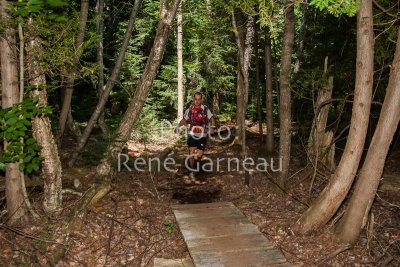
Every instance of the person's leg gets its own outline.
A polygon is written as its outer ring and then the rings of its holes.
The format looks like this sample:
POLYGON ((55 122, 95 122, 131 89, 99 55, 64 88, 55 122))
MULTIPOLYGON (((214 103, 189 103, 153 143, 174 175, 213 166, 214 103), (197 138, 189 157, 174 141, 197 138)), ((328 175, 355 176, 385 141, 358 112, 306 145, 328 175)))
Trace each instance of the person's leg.
POLYGON ((193 169, 195 168, 196 148, 197 147, 189 147, 189 166, 192 170, 193 169))

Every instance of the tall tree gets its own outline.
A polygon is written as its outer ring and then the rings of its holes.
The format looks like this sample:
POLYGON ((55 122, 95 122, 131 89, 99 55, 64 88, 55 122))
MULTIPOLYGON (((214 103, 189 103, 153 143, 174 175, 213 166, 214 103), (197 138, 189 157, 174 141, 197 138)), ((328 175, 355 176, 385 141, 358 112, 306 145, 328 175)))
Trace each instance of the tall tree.
POLYGON ((381 111, 378 123, 375 131, 364 162, 356 183, 354 191, 347 208, 336 230, 338 236, 343 243, 353 243, 357 241, 358 237, 365 225, 368 219, 368 215, 375 197, 375 194, 379 185, 389 147, 397 128, 400 118, 400 32, 400 28, 398 28, 396 50, 391 68, 390 75, 385 98, 381 111))
POLYGON ((129 41, 132 35, 133 28, 135 24, 135 20, 140 6, 142 1, 140 0, 135 0, 135 2, 131 12, 130 17, 128 24, 120 50, 119 54, 111 75, 99 99, 94 111, 91 116, 85 129, 81 137, 78 142, 76 149, 73 153, 69 162, 68 163, 69 166, 73 166, 80 152, 86 144, 94 127, 104 108, 110 94, 114 86, 118 79, 125 56, 126 51, 128 47, 129 41))
MULTIPOLYGON (((97 45, 97 53, 98 75, 98 85, 97 83, 99 99, 104 91, 104 74, 103 51, 103 44, 104 22, 103 14, 104 4, 104 0, 98 0, 96 6, 96 32, 98 36, 97 45)), ((98 124, 101 130, 106 137, 109 133, 108 127, 105 122, 105 115, 103 111, 98 120, 98 124)))
POLYGON ((262 106, 260 82, 260 75, 259 60, 258 47, 259 49, 258 38, 258 25, 256 22, 255 29, 255 55, 256 75, 256 86, 257 108, 257 118, 259 126, 259 132, 261 141, 262 139, 263 134, 262 117, 262 106))
MULTIPOLYGON (((0 37, 1 78, 2 86, 2 108, 8 108, 19 102, 20 102, 20 93, 18 84, 17 55, 15 31, 11 26, 7 26, 5 30, 0 37)), ((5 184, 6 194, 6 201, 8 217, 8 221, 7 223, 11 225, 26 222, 28 218, 27 213, 27 209, 25 205, 24 199, 22 178, 19 169, 19 163, 7 163, 5 172, 6 178, 5 184)), ((9 7, 10 3, 8 1, 2 0, 0 7, 0 17, 2 21, 6 21, 10 19, 9 12, 9 7)), ((4 148, 6 149, 8 141, 4 139, 4 148)))
MULTIPOLYGON (((43 206, 46 211, 55 211, 61 208, 62 200, 62 169, 57 147, 51 128, 51 123, 49 118, 46 114, 39 116, 35 116, 32 120, 32 125, 33 135, 37 142, 41 147, 40 155, 45 159, 42 162, 42 169, 44 184, 44 197, 43 206)), ((29 83, 32 88, 30 95, 33 97, 39 96, 39 104, 45 106, 47 105, 47 100, 46 81, 44 73, 40 65, 43 50, 40 44, 40 38, 36 34, 33 28, 33 19, 29 17, 28 24, 31 38, 26 47, 27 53, 28 77, 29 83)))
POLYGON ((280 81, 280 105, 279 109, 280 123, 280 131, 279 154, 282 161, 281 171, 278 182, 280 186, 284 188, 289 174, 290 151, 291 145, 291 82, 290 84, 291 76, 291 60, 294 41, 295 29, 295 23, 294 4, 292 1, 288 1, 284 6, 285 22, 281 60, 279 83, 280 81))
POLYGON ((147 97, 150 91, 163 57, 171 27, 176 15, 180 0, 169 1, 167 0, 160 0, 160 16, 154 41, 152 48, 141 77, 136 88, 134 96, 130 102, 117 129, 115 139, 107 147, 106 153, 97 168, 97 174, 104 176, 109 176, 112 172, 112 164, 122 150, 131 133, 133 127, 138 119, 147 97))
POLYGON ((264 32, 265 38, 264 52, 265 60, 265 73, 266 95, 266 122, 267 126, 266 141, 266 145, 267 153, 272 154, 274 147, 274 136, 273 113, 273 97, 272 90, 273 92, 272 69, 272 62, 271 45, 270 32, 268 27, 266 27, 264 32))
POLYGON ((184 98, 183 76, 183 57, 182 53, 183 47, 183 37, 182 16, 182 2, 179 6, 177 16, 177 48, 178 78, 177 76, 178 82, 178 89, 177 87, 178 93, 178 111, 177 118, 179 122, 182 118, 183 116, 184 98))
POLYGON ((235 137, 234 143, 242 146, 242 152, 245 153, 245 129, 246 131, 245 118, 248 102, 249 82, 249 71, 254 39, 254 32, 255 16, 251 14, 247 16, 247 22, 245 23, 245 27, 238 25, 237 18, 240 14, 235 14, 236 12, 232 10, 232 20, 233 30, 235 34, 238 54, 237 86, 237 110, 236 115, 237 133, 235 137))
POLYGON ((314 106, 314 118, 309 138, 308 145, 308 150, 309 158, 312 162, 315 168, 317 168, 317 162, 321 161, 333 171, 335 166, 334 159, 334 144, 331 145, 333 137, 333 131, 325 132, 329 113, 329 109, 330 105, 326 103, 331 99, 333 88, 333 75, 328 73, 328 55, 325 59, 324 70, 324 75, 328 78, 326 84, 319 88, 318 93, 317 99, 314 106))
POLYGON ((71 108, 71 103, 73 92, 74 87, 75 75, 77 71, 78 65, 82 51, 82 45, 83 45, 86 28, 89 6, 89 0, 81 0, 81 6, 79 18, 79 23, 76 41, 75 42, 75 54, 73 60, 73 66, 69 71, 66 83, 65 91, 61 109, 60 114, 58 125, 57 142, 61 144, 61 139, 64 133, 65 129, 66 122, 71 108))
POLYGON ((372 0, 362 0, 357 15, 357 49, 355 90, 352 115, 349 134, 345 149, 339 164, 329 183, 316 200, 300 218, 296 223, 295 230, 302 233, 307 233, 314 230, 323 225, 332 218, 346 196, 352 184, 359 165, 365 142, 369 119, 373 81, 374 38, 373 33, 373 25, 372 0))

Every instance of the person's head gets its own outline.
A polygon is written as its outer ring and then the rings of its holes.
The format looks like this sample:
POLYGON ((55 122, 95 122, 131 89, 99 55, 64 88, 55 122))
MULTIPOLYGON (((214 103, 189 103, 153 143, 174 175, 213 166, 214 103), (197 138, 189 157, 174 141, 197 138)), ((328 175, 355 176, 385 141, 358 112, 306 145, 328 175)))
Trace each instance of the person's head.
POLYGON ((202 93, 200 92, 195 92, 193 96, 193 102, 195 106, 198 106, 202 104, 202 93))

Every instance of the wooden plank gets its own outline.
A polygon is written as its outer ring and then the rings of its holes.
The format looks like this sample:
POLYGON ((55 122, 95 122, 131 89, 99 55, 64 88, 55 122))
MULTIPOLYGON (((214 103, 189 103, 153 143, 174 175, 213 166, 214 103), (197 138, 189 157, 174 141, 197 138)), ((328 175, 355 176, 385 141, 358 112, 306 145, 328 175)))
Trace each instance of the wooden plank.
POLYGON ((192 262, 191 258, 177 259, 168 259, 158 258, 154 258, 153 262, 153 266, 156 267, 194 267, 193 260, 192 262))
POLYGON ((201 238, 208 238, 238 235, 255 234, 259 233, 257 227, 249 222, 245 217, 219 217, 215 218, 186 218, 182 220, 178 221, 181 230, 186 239, 201 238))
POLYGON ((213 253, 203 253, 195 252, 191 253, 194 263, 196 267, 215 267, 219 266, 230 267, 247 267, 252 266, 256 267, 261 266, 274 266, 279 264, 286 263, 286 260, 280 252, 276 250, 258 250, 260 251, 227 252, 221 253, 217 252, 213 253))
POLYGON ((195 217, 196 218, 200 218, 221 217, 232 217, 243 216, 241 212, 235 207, 229 208, 214 207, 212 208, 200 208, 192 209, 174 210, 175 215, 178 220, 182 219, 195 217))
POLYGON ((227 207, 236 207, 230 202, 212 202, 214 203, 209 203, 191 204, 187 204, 173 205, 171 206, 173 210, 181 210, 200 209, 211 209, 215 208, 220 209, 227 207))
POLYGON ((194 262, 195 267, 212 267, 225 266, 230 267, 241 266, 274 266, 287 267, 292 265, 287 263, 283 255, 278 249, 274 248, 272 243, 263 235, 259 231, 257 227, 249 222, 247 218, 231 203, 210 203, 200 204, 178 205, 173 206, 173 210, 179 226, 194 262))

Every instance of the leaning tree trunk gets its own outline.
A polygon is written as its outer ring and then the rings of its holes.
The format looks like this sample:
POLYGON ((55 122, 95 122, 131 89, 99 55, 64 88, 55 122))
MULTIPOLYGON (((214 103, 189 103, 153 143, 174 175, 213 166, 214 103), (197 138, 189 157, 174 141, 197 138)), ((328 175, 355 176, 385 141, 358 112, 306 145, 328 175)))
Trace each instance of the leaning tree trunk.
POLYGON ((363 150, 369 121, 373 80, 373 67, 374 47, 373 25, 372 4, 371 0, 362 0, 360 6, 357 17, 357 47, 356 70, 355 93, 350 129, 348 138, 344 152, 339 164, 329 183, 318 198, 300 218, 296 223, 295 227, 295 231, 302 233, 308 233, 324 225, 330 220, 337 210, 346 196, 352 184, 359 165, 363 150))
MULTIPOLYGON (((49 117, 46 115, 42 115, 36 116, 32 119, 32 125, 33 135, 37 143, 42 147, 39 155, 45 159, 42 162, 42 169, 44 184, 44 197, 43 206, 46 211, 55 211, 61 208, 62 200, 62 170, 57 147, 51 129, 51 125, 49 117)), ((31 37, 29 42, 26 47, 27 51, 27 57, 29 76, 28 75, 29 83, 32 88, 30 93, 31 97, 39 96, 39 105, 47 105, 46 86, 45 74, 42 71, 39 63, 41 59, 40 56, 43 51, 40 45, 40 41, 33 31, 31 31, 31 37)), ((31 17, 28 22, 30 27, 34 24, 31 17)))
POLYGON ((265 30, 265 45, 264 49, 265 57, 265 71, 266 93, 266 122, 267 126, 266 141, 266 148, 268 154, 272 154, 274 149, 274 137, 273 114, 273 97, 272 93, 273 89, 272 72, 272 65, 271 44, 270 33, 268 27, 265 30))
POLYGON ((235 34, 237 46, 238 54, 238 58, 237 101, 237 114, 236 116, 237 132, 234 142, 234 144, 238 144, 242 146, 242 152, 245 153, 245 131, 246 127, 245 122, 245 117, 247 108, 248 100, 249 76, 249 70, 252 51, 253 49, 254 33, 255 15, 248 15, 246 27, 246 34, 244 35, 243 31, 237 24, 234 12, 232 12, 232 18, 233 30, 235 34))
MULTIPOLYGON (((1 77, 2 87, 2 108, 8 108, 21 101, 20 98, 18 82, 18 76, 16 55, 16 39, 14 29, 7 27, 0 38, 1 77)), ((21 173, 19 170, 19 163, 7 163, 5 173, 6 202, 8 218, 7 224, 13 225, 26 222, 28 218, 27 213, 27 208, 25 205, 21 173)), ((2 0, 0 7, 0 17, 4 22, 10 18, 7 9, 10 2, 2 0)), ((7 146, 7 140, 4 140, 4 150, 7 146)))
POLYGON ((278 182, 281 187, 285 188, 289 173, 290 152, 291 144, 291 86, 290 82, 291 70, 291 59, 294 41, 295 29, 295 24, 294 3, 290 1, 285 6, 285 25, 283 39, 283 44, 281 60, 280 81, 280 132, 279 155, 282 160, 281 173, 280 173, 278 182))
POLYGON ((78 142, 76 149, 72 155, 70 161, 68 162, 68 166, 73 166, 80 152, 86 144, 93 129, 99 117, 103 111, 106 104, 109 96, 114 86, 118 79, 120 72, 122 66, 132 33, 135 22, 136 17, 142 0, 135 0, 135 3, 132 9, 129 21, 127 27, 118 57, 111 75, 104 89, 102 94, 99 99, 94 111, 91 116, 85 129, 81 137, 78 142))
POLYGON ((81 0, 81 6, 79 18, 79 23, 78 32, 75 44, 75 55, 73 59, 73 65, 68 74, 66 85, 64 98, 62 102, 62 107, 59 118, 58 127, 57 141, 60 145, 61 139, 64 133, 69 111, 71 108, 71 103, 73 91, 75 77, 77 66, 79 62, 82 51, 82 47, 84 39, 87 21, 89 6, 89 0, 81 0))
POLYGON ((400 27, 398 30, 397 45, 386 93, 379 120, 370 145, 368 151, 365 161, 358 177, 354 192, 347 207, 343 217, 339 223, 336 233, 341 241, 345 243, 355 243, 357 240, 368 219, 368 214, 375 197, 375 194, 379 185, 389 147, 397 128, 400 118, 400 33, 400 27))
POLYGON ((182 54, 183 46, 183 40, 182 42, 183 37, 182 16, 182 12, 181 10, 182 2, 179 6, 177 16, 177 47, 178 79, 178 106, 177 110, 178 112, 177 117, 179 122, 181 120, 183 116, 184 98, 183 75, 183 58, 182 54))
POLYGON ((116 137, 112 143, 110 143, 101 162, 97 167, 97 174, 104 176, 109 176, 112 172, 112 163, 116 160, 118 155, 122 150, 131 133, 133 127, 138 119, 147 97, 150 91, 163 57, 169 35, 180 1, 181 0, 175 0, 168 4, 168 0, 162 0, 160 3, 160 17, 154 42, 144 70, 136 88, 134 96, 129 105, 120 123, 116 133, 116 137))

